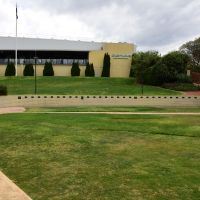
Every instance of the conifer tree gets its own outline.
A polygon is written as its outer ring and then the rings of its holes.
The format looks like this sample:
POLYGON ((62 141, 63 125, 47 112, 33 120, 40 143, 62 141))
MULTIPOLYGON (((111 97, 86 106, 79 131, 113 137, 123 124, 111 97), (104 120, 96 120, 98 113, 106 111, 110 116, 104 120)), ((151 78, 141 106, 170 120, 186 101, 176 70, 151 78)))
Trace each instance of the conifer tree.
POLYGON ((71 70, 71 76, 80 76, 80 72, 79 63, 77 63, 73 62, 71 70))
POLYGON ((43 72, 43 76, 54 76, 54 72, 53 67, 51 62, 46 62, 44 68, 43 72))
POLYGON ((5 72, 5 76, 15 76, 16 72, 15 66, 14 63, 10 62, 12 63, 8 62, 5 72))
POLYGON ((33 64, 26 64, 24 69, 23 74, 25 76, 34 76, 34 73, 33 64))
POLYGON ((102 77, 110 77, 110 57, 108 53, 107 52, 104 56, 103 66, 102 77))

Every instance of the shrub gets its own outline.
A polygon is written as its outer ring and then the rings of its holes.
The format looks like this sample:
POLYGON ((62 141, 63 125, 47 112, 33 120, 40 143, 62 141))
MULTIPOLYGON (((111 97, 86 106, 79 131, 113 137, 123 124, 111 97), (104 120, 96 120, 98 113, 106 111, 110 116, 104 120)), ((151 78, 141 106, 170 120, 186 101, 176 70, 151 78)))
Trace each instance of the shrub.
POLYGON ((79 63, 77 63, 73 62, 71 70, 71 76, 80 76, 80 72, 79 63))
POLYGON ((5 76, 15 76, 16 72, 15 66, 14 63, 10 62, 12 63, 8 63, 7 66, 5 73, 5 76))
POLYGON ((91 64, 87 63, 85 71, 85 76, 88 77, 94 77, 95 75, 94 67, 93 64, 91 64))
POLYGON ((43 72, 43 76, 54 76, 54 72, 53 67, 51 62, 46 62, 44 68, 43 72))
POLYGON ((185 74, 178 74, 177 77, 177 82, 180 83, 192 83, 192 78, 188 76, 185 74))
POLYGON ((7 95, 7 87, 2 85, 0 85, 0 96, 7 95))
POLYGON ((200 87, 198 86, 196 86, 191 83, 165 83, 162 87, 167 89, 179 91, 196 91, 200 90, 200 87))
POLYGON ((34 76, 34 72, 33 65, 31 64, 26 64, 24 69, 23 74, 25 76, 34 76))

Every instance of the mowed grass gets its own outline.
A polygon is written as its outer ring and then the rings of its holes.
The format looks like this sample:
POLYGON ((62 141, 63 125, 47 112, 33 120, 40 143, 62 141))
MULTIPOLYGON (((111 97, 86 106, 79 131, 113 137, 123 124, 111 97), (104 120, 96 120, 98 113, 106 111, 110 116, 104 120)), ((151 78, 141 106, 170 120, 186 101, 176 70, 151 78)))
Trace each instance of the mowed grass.
POLYGON ((67 107, 55 107, 49 108, 51 107, 43 108, 28 108, 27 107, 26 112, 30 113, 45 112, 43 113, 54 112, 136 112, 147 113, 149 112, 156 113, 199 113, 200 111, 200 107, 146 107, 118 106, 74 106, 71 106, 67 107))
POLYGON ((143 115, 139 116, 111 115, 67 114, 42 114, 25 113, 21 114, 0 115, 0 168, 8 176, 35 200, 61 200, 65 199, 74 200, 123 200, 184 200, 188 199, 193 200, 199 200, 200 192, 200 116, 147 116, 143 115))
MULTIPOLYGON (((141 86, 135 83, 134 79, 124 78, 92 78, 78 77, 80 78, 72 77, 37 77, 37 94, 45 94, 80 95, 141 95, 142 93, 141 86)), ((0 77, 0 85, 6 85, 8 89, 8 94, 12 95, 17 94, 34 94, 35 90, 34 77, 0 77)), ((180 95, 180 93, 176 91, 150 86, 144 86, 144 95, 180 95)))

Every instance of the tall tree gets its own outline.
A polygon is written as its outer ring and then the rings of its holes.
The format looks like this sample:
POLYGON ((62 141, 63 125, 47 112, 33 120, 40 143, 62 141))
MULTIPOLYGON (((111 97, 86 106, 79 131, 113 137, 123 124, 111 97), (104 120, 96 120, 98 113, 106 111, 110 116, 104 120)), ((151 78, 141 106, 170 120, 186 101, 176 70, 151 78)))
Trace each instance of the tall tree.
POLYGON ((200 37, 194 40, 195 41, 190 41, 184 44, 180 47, 180 50, 184 52, 188 55, 190 56, 191 60, 190 64, 193 69, 196 70, 200 71, 200 37))
POLYGON ((157 51, 148 51, 146 52, 142 52, 134 53, 132 57, 132 71, 134 71, 134 75, 135 73, 137 83, 144 84, 151 84, 151 72, 152 68, 161 58, 157 51))
POLYGON ((179 74, 186 74, 187 66, 190 60, 189 56, 183 52, 177 51, 173 51, 162 57, 162 64, 163 64, 167 67, 168 71, 168 74, 167 81, 170 82, 176 81, 179 74))
POLYGON ((103 66, 102 77, 110 77, 110 56, 107 52, 104 56, 103 66))

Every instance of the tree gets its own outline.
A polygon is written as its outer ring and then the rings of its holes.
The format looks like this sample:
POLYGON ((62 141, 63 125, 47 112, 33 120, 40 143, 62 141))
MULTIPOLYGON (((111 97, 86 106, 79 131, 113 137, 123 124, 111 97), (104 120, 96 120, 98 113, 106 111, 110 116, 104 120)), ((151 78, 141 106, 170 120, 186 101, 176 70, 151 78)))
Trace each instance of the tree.
POLYGON ((180 47, 180 50, 185 53, 191 58, 190 63, 191 68, 195 71, 199 71, 200 73, 200 37, 194 40, 195 41, 190 41, 184 44, 180 47))
POLYGON ((43 76, 54 76, 54 72, 53 67, 51 62, 46 62, 44 68, 43 72, 43 76))
POLYGON ((168 82, 172 82, 176 81, 179 74, 186 74, 187 66, 190 60, 189 56, 186 54, 182 52, 178 51, 173 51, 175 52, 171 52, 166 55, 162 57, 162 64, 166 66, 168 71, 168 76, 166 81, 168 82))
POLYGON ((102 77, 110 77, 110 56, 107 52, 104 56, 103 66, 102 77))
POLYGON ((79 63, 77 63, 73 62, 71 70, 71 76, 80 76, 80 72, 79 63))
POLYGON ((33 65, 31 64, 26 64, 24 69, 23 74, 25 76, 34 76, 34 72, 33 65))
POLYGON ((152 82, 152 68, 161 58, 157 51, 148 51, 146 52, 142 52, 134 53, 132 57, 132 72, 133 70, 136 78, 137 83, 144 84, 151 84, 152 82))
POLYGON ((85 75, 87 77, 94 77, 95 76, 95 72, 94 69, 93 64, 86 63, 88 64, 86 64, 85 75))
POLYGON ((8 62, 5 72, 5 76, 15 76, 16 72, 15 66, 14 63, 10 62, 12 63, 8 62))
POLYGON ((161 59, 160 61, 159 61, 152 67, 151 74, 151 85, 161 86, 162 85, 168 81, 169 73, 168 69, 166 65, 162 63, 161 59))
POLYGON ((92 62, 90 65, 90 76, 93 77, 95 76, 95 72, 94 67, 92 62))

